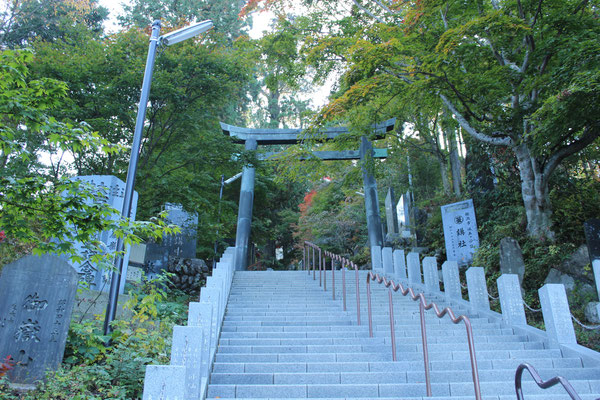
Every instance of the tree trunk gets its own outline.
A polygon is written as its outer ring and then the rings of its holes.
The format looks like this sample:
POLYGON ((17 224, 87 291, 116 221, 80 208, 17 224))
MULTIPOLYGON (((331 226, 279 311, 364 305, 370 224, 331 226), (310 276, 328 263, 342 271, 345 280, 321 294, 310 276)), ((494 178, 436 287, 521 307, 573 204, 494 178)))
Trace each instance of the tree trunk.
POLYGON ((461 171, 461 165, 457 147, 458 147, 456 135, 453 132, 448 138, 450 145, 450 161, 452 176, 454 194, 458 197, 461 195, 461 186, 462 182, 461 171))
POLYGON ((551 216, 551 208, 549 197, 548 179, 544 175, 537 160, 531 154, 526 144, 522 143, 513 147, 519 165, 521 182, 521 191, 527 218, 527 231, 529 236, 538 239, 546 239, 554 240, 555 235, 551 228, 552 223, 551 216))
POLYGON ((440 171, 443 187, 444 193, 445 195, 449 195, 451 191, 450 187, 450 183, 448 177, 447 168, 447 164, 445 158, 440 154, 438 154, 437 157, 440 169, 440 171))

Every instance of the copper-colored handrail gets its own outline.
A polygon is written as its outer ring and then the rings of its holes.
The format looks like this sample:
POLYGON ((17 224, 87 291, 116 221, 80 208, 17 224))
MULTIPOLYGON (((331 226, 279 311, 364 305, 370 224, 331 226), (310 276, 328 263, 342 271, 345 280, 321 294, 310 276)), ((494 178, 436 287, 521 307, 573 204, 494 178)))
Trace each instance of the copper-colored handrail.
POLYGON ((517 367, 515 375, 515 387, 517 398, 519 400, 524 400, 521 383, 524 370, 528 371, 539 388, 546 389, 552 387, 559 383, 561 384, 572 400, 581 400, 581 399, 567 379, 561 376, 556 376, 546 381, 542 380, 536 369, 528 363, 522 363, 517 367))
POLYGON ((481 394, 477 363, 471 322, 467 316, 463 315, 456 317, 451 308, 447 307, 440 311, 436 303, 428 303, 422 293, 415 294, 412 288, 405 288, 401 283, 395 284, 394 282, 371 272, 367 273, 367 295, 369 326, 369 333, 371 338, 373 336, 370 281, 372 280, 378 283, 383 283, 389 290, 390 325, 393 359, 396 362, 396 352, 394 328, 392 296, 392 291, 400 291, 403 296, 410 294, 412 301, 419 301, 423 350, 427 396, 432 397, 431 387, 425 319, 424 311, 433 308, 439 319, 448 314, 453 323, 457 324, 461 321, 465 323, 472 370, 472 375, 476 400, 481 400, 481 394))

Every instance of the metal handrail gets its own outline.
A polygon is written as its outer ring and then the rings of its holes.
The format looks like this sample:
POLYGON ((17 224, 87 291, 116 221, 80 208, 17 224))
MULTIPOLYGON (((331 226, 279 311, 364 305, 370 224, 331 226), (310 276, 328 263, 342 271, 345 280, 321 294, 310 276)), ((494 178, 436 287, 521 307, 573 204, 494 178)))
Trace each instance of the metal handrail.
MULTIPOLYGON (((567 379, 561 376, 556 376, 546 381, 542 379, 536 369, 528 363, 522 363, 517 367, 515 375, 515 389, 518 400, 524 400, 522 389, 522 374, 526 369, 532 377, 537 386, 543 389, 546 389, 554 386, 559 383, 561 384, 572 400, 581 400, 581 399, 567 379)), ((599 398, 595 400, 600 400, 599 398)))
POLYGON ((477 362, 476 359, 472 328, 470 320, 467 316, 463 315, 456 317, 451 308, 447 307, 440 311, 436 303, 428 303, 422 293, 415 294, 412 288, 405 288, 401 283, 395 284, 393 280, 387 280, 386 278, 370 272, 367 275, 367 296, 369 327, 369 336, 373 337, 370 282, 375 280, 379 283, 383 283, 388 289, 392 355, 393 360, 397 361, 396 351, 394 318, 393 313, 392 290, 395 292, 399 290, 403 296, 410 294, 412 301, 419 301, 420 320, 423 348, 423 352, 425 371, 426 388, 428 397, 432 397, 429 364, 429 360, 425 319, 425 311, 433 308, 439 319, 448 314, 453 323, 457 324, 461 321, 465 323, 472 370, 472 375, 476 400, 481 400, 481 394, 477 362))

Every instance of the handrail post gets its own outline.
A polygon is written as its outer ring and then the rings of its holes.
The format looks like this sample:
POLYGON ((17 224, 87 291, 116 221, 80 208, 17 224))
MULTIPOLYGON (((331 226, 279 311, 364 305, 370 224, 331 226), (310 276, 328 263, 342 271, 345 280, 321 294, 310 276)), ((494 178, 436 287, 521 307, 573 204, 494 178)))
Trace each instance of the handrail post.
POLYGON ((472 375, 476 400, 481 400, 480 385, 478 371, 478 369, 475 352, 475 348, 472 331, 472 326, 469 318, 464 315, 463 320, 465 324, 466 330, 471 363, 472 371, 472 375))
POLYGON ((372 273, 368 271, 367 278, 366 289, 367 295, 368 314, 369 328, 369 337, 373 337, 372 318, 371 301, 370 282, 372 273))
POLYGON ((393 361, 397 361, 396 349, 395 332, 394 312, 393 307, 392 296, 392 292, 391 288, 388 288, 389 299, 389 303, 390 325, 391 338, 392 352, 392 357, 393 361))
POLYGON ((425 300, 422 294, 419 294, 420 299, 419 302, 420 321, 421 327, 422 341, 423 349, 423 354, 425 371, 426 389, 427 393, 427 397, 432 397, 430 377, 429 364, 428 350, 426 329, 425 320, 425 308, 424 304, 425 300))
MULTIPOLYGON (((324 289, 325 293, 327 291, 326 278, 326 260, 324 254, 323 256, 319 258, 322 260, 323 269, 324 281, 324 289)), ((321 250, 319 250, 320 252, 320 256, 321 254, 321 250)))
POLYGON ((344 311, 347 311, 346 302, 346 288, 345 273, 345 269, 344 262, 343 259, 341 264, 342 272, 342 286, 343 294, 342 292, 343 298, 343 307, 344 311))
POLYGON ((305 270, 308 270, 306 263, 306 253, 307 247, 306 242, 304 242, 303 251, 303 266, 305 270))
POLYGON ((331 261, 332 275, 332 299, 335 300, 335 268, 333 255, 330 256, 331 261))
POLYGON ((315 259, 315 250, 313 246, 311 246, 312 252, 312 264, 313 276, 313 280, 316 280, 316 276, 315 259))
POLYGON ((361 325, 360 309, 360 305, 359 284, 359 276, 358 267, 353 263, 350 264, 354 266, 355 272, 356 290, 356 294, 357 314, 357 325, 361 325))
POLYGON ((319 286, 322 287, 322 267, 321 252, 319 248, 318 250, 318 256, 319 278, 319 286))

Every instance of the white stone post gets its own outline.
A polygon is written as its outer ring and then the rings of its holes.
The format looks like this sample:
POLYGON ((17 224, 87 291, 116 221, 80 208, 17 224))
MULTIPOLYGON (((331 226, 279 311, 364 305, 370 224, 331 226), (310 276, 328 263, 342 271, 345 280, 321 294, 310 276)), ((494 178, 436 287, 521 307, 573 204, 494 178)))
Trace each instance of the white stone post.
POLYGON ((423 273, 425 286, 428 291, 439 292, 440 290, 439 280, 439 276, 437 264, 437 259, 434 257, 425 257, 423 260, 423 273))
POLYGON ((462 299, 462 292, 460 282, 459 269, 457 261, 445 261, 442 265, 442 271, 444 284, 444 288, 445 296, 447 300, 454 299, 462 299))
POLYGON ((521 290, 519 282, 519 278, 517 274, 503 274, 498 278, 497 283, 503 319, 506 323, 516 325, 527 325, 523 303, 521 290))
POLYGON ((470 267, 466 272, 467 285, 469 301, 473 311, 481 310, 490 311, 489 297, 486 283, 485 272, 482 267, 470 267))
POLYGON ((185 326, 174 326, 173 331, 173 338, 171 350, 171 360, 170 364, 173 366, 182 366, 186 368, 185 381, 185 400, 197 400, 201 398, 201 383, 203 372, 202 368, 203 364, 202 356, 203 336, 203 331, 202 327, 185 326))
POLYGON ((399 249, 393 251, 394 272, 395 278, 402 280, 406 280, 407 278, 406 263, 404 250, 397 250, 399 249))
POLYGON ((551 341, 563 344, 576 344, 577 342, 571 316, 570 310, 564 285, 560 284, 547 284, 538 290, 546 331, 551 341))
POLYGON ((202 364, 203 377, 207 379, 209 375, 210 365, 210 356, 213 345, 213 335, 216 330, 216 326, 213 325, 213 305, 210 303, 190 302, 189 307, 187 326, 201 327, 203 332, 202 357, 202 364))
POLYGON ((410 284, 422 284, 421 277, 421 271, 419 253, 411 252, 407 255, 408 279, 410 284))
POLYGON ((394 274, 393 255, 393 249, 390 247, 383 247, 382 252, 382 257, 383 269, 386 276, 390 277, 394 274))
POLYGON ((381 247, 379 246, 372 246, 371 249, 371 254, 372 268, 373 272, 377 273, 382 272, 383 267, 382 260, 382 254, 381 247))
POLYGON ((185 387, 186 369, 182 366, 148 365, 146 368, 144 383, 143 400, 185 400, 185 387))

